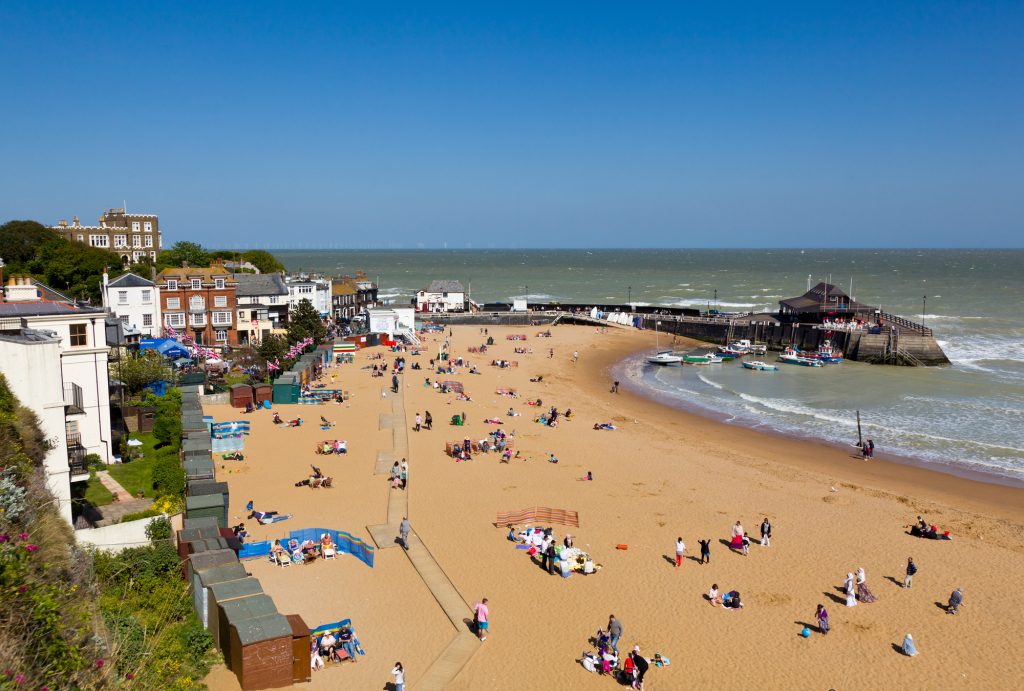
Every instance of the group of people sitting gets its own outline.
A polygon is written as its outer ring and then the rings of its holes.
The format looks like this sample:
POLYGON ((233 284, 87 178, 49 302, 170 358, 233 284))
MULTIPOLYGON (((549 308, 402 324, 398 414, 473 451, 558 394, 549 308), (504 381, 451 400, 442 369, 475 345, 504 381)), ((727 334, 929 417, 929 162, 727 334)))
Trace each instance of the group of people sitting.
POLYGON ((594 430, 614 430, 617 428, 613 424, 609 422, 610 423, 595 423, 593 427, 594 430))
POLYGON ((560 545, 556 539, 553 528, 532 528, 528 525, 521 531, 517 532, 514 525, 510 525, 507 540, 525 547, 528 555, 532 557, 537 556, 540 562, 541 568, 552 574, 558 573, 567 578, 573 570, 588 575, 595 573, 602 567, 594 563, 589 554, 574 546, 573 535, 566 534, 560 545))
POLYGON ((275 425, 280 425, 284 424, 290 427, 300 427, 303 421, 301 417, 294 419, 286 421, 281 418, 279 413, 275 411, 273 414, 272 421, 275 425))
POLYGON ((318 455, 340 454, 347 454, 347 441, 335 439, 336 440, 325 440, 315 448, 318 455))
POLYGON ((308 486, 312 488, 317 488, 324 487, 328 488, 332 487, 333 478, 324 476, 320 468, 314 465, 311 465, 313 472, 309 477, 301 481, 295 483, 296 487, 308 486))
POLYGON ((342 626, 336 637, 330 630, 319 637, 311 636, 311 669, 315 671, 324 668, 324 659, 339 663, 349 659, 353 663, 358 662, 356 656, 357 652, 362 654, 361 646, 353 630, 347 626, 342 626))
POLYGON ((563 415, 560 414, 556 407, 552 406, 547 413, 541 413, 535 420, 535 421, 550 427, 557 427, 559 417, 562 416, 567 420, 571 420, 573 414, 571 408, 567 409, 563 415))
POLYGON ((301 542, 295 538, 289 539, 287 548, 282 544, 280 539, 276 540, 271 548, 271 560, 279 564, 289 561, 293 563, 307 563, 319 556, 326 558, 335 558, 337 549, 329 533, 323 533, 318 543, 307 538, 301 542))
POLYGON ((944 540, 950 540, 951 538, 948 531, 944 531, 943 533, 939 533, 935 524, 929 525, 921 516, 917 516, 917 523, 911 526, 910 530, 910 534, 917 537, 922 537, 927 539, 944 540))
POLYGON ((613 637, 612 633, 599 629, 591 640, 597 647, 597 652, 583 651, 580 661, 583 667, 591 672, 613 676, 620 683, 642 691, 646 674, 652 664, 656 667, 664 667, 670 665, 670 660, 657 652, 651 661, 642 656, 638 645, 634 646, 631 652, 623 657, 620 668, 620 657, 616 646, 617 636, 613 637))
POLYGON ((721 606, 727 609, 734 610, 742 609, 743 605, 739 591, 733 590, 720 594, 717 584, 713 584, 710 589, 706 597, 709 602, 712 606, 721 606))

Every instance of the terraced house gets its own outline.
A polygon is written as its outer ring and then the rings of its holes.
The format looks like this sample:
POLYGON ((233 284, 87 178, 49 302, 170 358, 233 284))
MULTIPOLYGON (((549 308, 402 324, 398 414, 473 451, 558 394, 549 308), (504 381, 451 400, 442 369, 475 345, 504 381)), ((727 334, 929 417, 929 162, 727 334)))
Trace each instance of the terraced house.
POLYGON ((237 304, 237 282, 232 274, 219 263, 214 263, 210 268, 190 267, 186 264, 179 268, 167 268, 158 274, 156 282, 160 295, 160 306, 165 332, 188 333, 196 342, 209 346, 235 346, 239 344, 236 316, 237 304))

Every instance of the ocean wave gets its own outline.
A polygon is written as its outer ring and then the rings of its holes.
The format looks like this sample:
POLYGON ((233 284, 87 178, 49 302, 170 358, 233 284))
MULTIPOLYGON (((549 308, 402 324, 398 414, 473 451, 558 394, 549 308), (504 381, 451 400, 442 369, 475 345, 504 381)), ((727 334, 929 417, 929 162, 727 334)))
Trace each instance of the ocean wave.
POLYGON ((716 304, 713 299, 703 298, 685 298, 678 299, 671 303, 670 306, 681 307, 691 307, 702 306, 707 307, 709 303, 713 306, 717 305, 720 308, 751 308, 764 305, 767 303, 745 303, 718 301, 716 304))
POLYGON ((698 379, 699 379, 708 385, 718 390, 723 390, 724 388, 722 385, 709 379, 702 374, 698 374, 698 379))
POLYGON ((1011 361, 1019 361, 1024 362, 1024 344, 1019 337, 1011 335, 1002 337, 984 336, 975 335, 969 338, 962 338, 955 340, 936 339, 939 345, 954 364, 974 364, 980 362, 1011 361))

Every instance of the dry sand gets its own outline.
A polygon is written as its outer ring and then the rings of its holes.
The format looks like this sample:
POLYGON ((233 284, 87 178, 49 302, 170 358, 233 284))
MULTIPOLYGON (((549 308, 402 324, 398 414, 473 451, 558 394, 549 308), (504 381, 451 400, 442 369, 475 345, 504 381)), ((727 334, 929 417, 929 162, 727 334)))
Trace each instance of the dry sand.
MULTIPOLYGON (((478 365, 482 375, 459 374, 474 401, 460 402, 422 386, 428 355, 418 357, 425 369, 405 374, 406 415, 431 410, 434 431, 410 432, 410 515, 411 523, 468 603, 490 598, 493 630, 449 689, 616 688, 614 681, 586 672, 576 661, 591 635, 615 612, 625 627, 622 645, 671 657, 671 667, 649 671, 647 689, 718 688, 1018 688, 1024 669, 1019 653, 1024 609, 1013 585, 1024 575, 1024 490, 987 485, 900 464, 854 460, 849 449, 746 430, 669 408, 629 393, 609 394, 611 366, 652 343, 649 333, 557 326, 551 339, 536 338, 538 327, 489 328, 497 343, 483 356, 466 351, 485 340, 477 326, 455 327, 452 352, 478 365), (559 540, 568 529, 604 568, 595 576, 549 577, 493 525, 496 512, 534 506, 578 510, 581 528, 554 527, 559 540), (502 417, 526 459, 502 465, 493 453, 459 464, 443 454, 445 440, 485 437, 490 416, 502 417), (773 544, 741 557, 720 543, 738 518, 754 538, 765 515, 773 523, 773 544), (839 601, 843 578, 862 565, 878 601, 848 609, 839 601), (562 410, 571 406, 575 419, 552 429, 533 423, 526 399, 539 397, 562 410), (919 514, 953 532, 953 542, 911 538, 903 528, 919 514), (670 563, 676 537, 683 536, 691 556, 699 553, 697 539, 713 540, 710 565, 687 559, 679 570, 670 563), (743 593, 743 612, 711 607, 702 597, 712 583, 743 593), (831 613, 832 633, 798 637, 820 602, 831 613), (965 591, 965 606, 956 617, 938 608, 958 585, 965 591), (899 588, 908 555, 920 565, 912 590, 899 588), (893 649, 910 631, 921 654, 910 660, 893 649), (471 421, 467 428, 448 427, 450 415, 465 411, 471 421), (520 361, 519 368, 499 369, 486 365, 494 357, 520 361), (494 395, 496 386, 518 387, 518 401, 494 395), (594 422, 614 421, 616 431, 593 431, 594 422), (526 342, 506 341, 505 333, 527 333, 526 342), (534 354, 514 355, 515 346, 533 348, 534 354), (504 418, 510 403, 523 417, 504 418), (562 462, 544 461, 549 450, 562 462), (596 480, 580 481, 589 469, 596 480)), ((267 412, 256 413, 244 463, 228 463, 232 516, 242 516, 246 501, 295 516, 278 526, 248 527, 256 540, 304 527, 334 527, 369 539, 365 526, 386 521, 387 479, 372 474, 378 449, 390 447, 391 432, 378 430, 378 416, 391 408, 379 392, 390 380, 369 378, 364 350, 334 371, 355 395, 350 406, 275 406, 285 418, 300 415, 311 423, 298 429, 274 429, 267 412), (295 488, 312 462, 336 479, 334 490, 295 488), (347 438, 351 452, 326 459, 312 450, 319 439, 347 438), (337 431, 325 435, 313 423, 321 413, 338 423, 337 431)), ((455 633, 401 549, 378 550, 373 570, 350 557, 282 570, 262 561, 247 564, 284 613, 300 613, 311 626, 351 616, 367 654, 357 665, 332 666, 312 677, 316 688, 381 689, 395 660, 405 663, 410 688, 455 633)), ((241 417, 227 407, 208 407, 218 421, 241 417)), ((232 679, 220 672, 208 680, 212 688, 230 688, 232 679)), ((436 354, 437 335, 424 348, 436 354)))

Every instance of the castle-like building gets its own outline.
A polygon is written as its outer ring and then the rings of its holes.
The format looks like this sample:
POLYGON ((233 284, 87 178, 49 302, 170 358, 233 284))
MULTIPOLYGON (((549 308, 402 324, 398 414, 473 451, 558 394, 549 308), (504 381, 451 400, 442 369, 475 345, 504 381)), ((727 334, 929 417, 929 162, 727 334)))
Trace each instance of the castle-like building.
POLYGON ((82 225, 76 215, 70 224, 64 219, 50 228, 66 239, 117 253, 125 265, 137 263, 146 257, 154 262, 162 247, 158 216, 151 214, 127 214, 123 208, 110 208, 99 217, 99 225, 94 226, 82 225))

